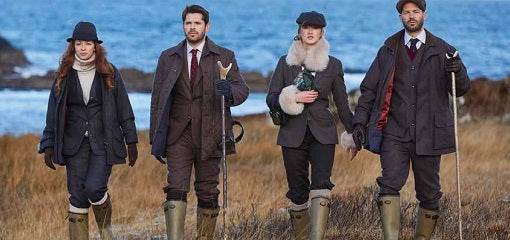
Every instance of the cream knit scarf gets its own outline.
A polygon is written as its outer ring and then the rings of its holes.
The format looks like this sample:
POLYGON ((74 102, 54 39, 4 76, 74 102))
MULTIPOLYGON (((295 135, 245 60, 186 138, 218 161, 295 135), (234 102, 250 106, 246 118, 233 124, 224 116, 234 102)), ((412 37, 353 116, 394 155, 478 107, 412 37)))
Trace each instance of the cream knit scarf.
POLYGON ((90 97, 90 92, 91 88, 95 75, 96 70, 96 66, 94 64, 90 64, 95 60, 95 54, 92 55, 90 59, 84 60, 80 59, 75 53, 75 60, 73 65, 73 69, 77 70, 79 80, 83 94, 83 99, 86 106, 88 102, 90 97))

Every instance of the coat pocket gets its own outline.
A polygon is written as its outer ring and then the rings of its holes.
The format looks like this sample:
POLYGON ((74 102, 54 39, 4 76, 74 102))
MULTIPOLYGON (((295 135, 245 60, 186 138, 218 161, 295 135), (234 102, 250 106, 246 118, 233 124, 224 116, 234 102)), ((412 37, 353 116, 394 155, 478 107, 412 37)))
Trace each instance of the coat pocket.
POLYGON ((127 151, 126 146, 124 140, 123 134, 120 128, 121 127, 114 127, 113 134, 113 141, 112 145, 113 151, 116 157, 123 158, 123 159, 127 157, 127 151))
POLYGON ((366 144, 365 148, 370 151, 377 154, 380 154, 381 149, 382 135, 382 131, 376 128, 378 127, 374 126, 370 126, 370 124, 367 128, 366 133, 366 144))
POLYGON ((455 147, 454 130, 454 126, 453 117, 450 111, 446 111, 444 112, 434 113, 434 132, 433 136, 434 140, 433 145, 434 149, 442 149, 455 147))

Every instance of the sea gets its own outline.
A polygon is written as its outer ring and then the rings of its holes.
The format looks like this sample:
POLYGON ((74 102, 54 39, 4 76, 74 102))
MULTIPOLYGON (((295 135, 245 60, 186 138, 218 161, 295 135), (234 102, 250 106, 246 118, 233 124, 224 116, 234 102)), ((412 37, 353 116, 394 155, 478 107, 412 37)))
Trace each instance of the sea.
MULTIPOLYGON (((267 75, 273 71, 280 56, 285 55, 297 31, 296 18, 302 12, 315 10, 324 14, 327 22, 326 37, 331 46, 331 54, 343 62, 346 86, 349 91, 358 87, 381 45, 387 37, 403 28, 395 7, 396 0, 261 0, 239 1, 217 0, 180 1, 174 0, 144 0, 104 1, 94 0, 82 1, 60 0, 0 0, 0 34, 16 47, 23 49, 32 65, 17 69, 23 76, 42 75, 49 70, 56 69, 60 58, 67 45, 66 38, 70 37, 76 23, 80 21, 90 21, 96 25, 99 36, 108 52, 108 59, 119 68, 131 67, 147 72, 154 72, 160 52, 179 43, 183 38, 181 13, 186 5, 199 4, 209 10, 211 27, 207 35, 218 44, 234 51, 241 71, 257 71, 267 75)), ((486 77, 496 80, 509 76, 510 54, 506 49, 510 45, 510 0, 427 0, 425 28, 457 48, 471 78, 486 77)), ((42 133, 49 91, 24 90, 0 90, 0 134, 42 133)), ((148 129, 150 94, 140 93, 130 93, 138 129, 148 129)), ((266 112, 264 93, 252 93, 246 103, 232 109, 236 116, 266 112)))

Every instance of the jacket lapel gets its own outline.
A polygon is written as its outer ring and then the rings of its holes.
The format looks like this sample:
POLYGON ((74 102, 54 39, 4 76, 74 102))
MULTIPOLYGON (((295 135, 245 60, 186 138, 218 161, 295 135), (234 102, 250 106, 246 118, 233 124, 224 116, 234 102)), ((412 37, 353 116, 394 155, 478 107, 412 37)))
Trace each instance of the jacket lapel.
POLYGON ((301 66, 300 66, 292 65, 294 66, 290 66, 291 72, 292 72, 292 76, 291 81, 293 81, 289 84, 293 84, 294 82, 294 80, 301 71, 301 66))
POLYGON ((439 48, 437 47, 438 45, 438 39, 432 34, 426 30, 426 41, 423 58, 423 62, 427 61, 430 57, 437 55, 439 55, 441 52, 439 48))
POLYGON ((195 79, 193 87, 195 87, 202 79, 204 75, 207 75, 207 66, 210 66, 211 56, 207 56, 209 55, 209 50, 208 52, 205 46, 204 47, 203 52, 201 56, 201 57, 197 71, 196 79, 195 79))
MULTIPOLYGON (((181 61, 183 64, 180 69, 183 71, 181 73, 185 82, 185 84, 190 91, 191 93, 190 78, 190 74, 188 71, 188 64, 189 64, 187 59, 188 57, 187 48, 185 47, 183 47, 182 52, 183 56, 181 61)), ((196 79, 195 80, 196 82, 196 79)))
POLYGON ((168 73, 165 78, 163 82, 169 85, 168 91, 163 94, 164 99, 167 99, 170 94, 171 90, 182 73, 183 69, 183 63, 186 68, 186 71, 184 72, 186 79, 187 85, 189 88, 189 77, 187 72, 187 56, 185 53, 186 49, 185 45, 187 40, 182 40, 173 51, 169 52, 170 57, 169 62, 164 68, 168 68, 168 73))
MULTIPOLYGON (((97 90, 97 84, 100 84, 102 79, 102 78, 98 72, 96 71, 91 88, 89 96, 89 100, 90 102, 90 98, 93 97, 97 98, 98 94, 96 90, 97 90)), ((105 86, 101 86, 101 89, 105 88, 103 87, 105 86)))
POLYGON ((216 58, 213 56, 217 55, 221 54, 220 53, 218 46, 211 40, 207 37, 206 37, 205 41, 206 41, 204 46, 199 65, 199 70, 197 73, 197 79, 195 79, 194 85, 197 85, 198 82, 205 78, 206 79, 210 79, 219 78, 219 76, 211 76, 217 71, 214 71, 215 67, 211 68, 208 66, 216 66, 216 63, 214 61, 216 58))
POLYGON ((316 74, 314 78, 315 83, 318 87, 320 85, 320 81, 323 77, 325 74, 327 70, 327 67, 325 70, 318 72, 316 72, 316 74))
POLYGON ((82 102, 83 100, 83 90, 80 83, 77 71, 73 69, 73 79, 71 80, 75 81, 76 90, 79 98, 82 102))

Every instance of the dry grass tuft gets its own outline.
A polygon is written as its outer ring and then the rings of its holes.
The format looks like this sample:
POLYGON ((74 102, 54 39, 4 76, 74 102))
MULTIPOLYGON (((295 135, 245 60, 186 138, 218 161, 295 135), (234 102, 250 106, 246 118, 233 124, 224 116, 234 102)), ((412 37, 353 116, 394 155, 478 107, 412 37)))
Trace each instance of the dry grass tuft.
MULTIPOLYGON (((231 239, 291 239, 291 231, 287 211, 288 201, 285 197, 287 186, 280 148, 275 145, 277 130, 264 115, 241 118, 246 130, 245 138, 238 146, 238 155, 228 157, 229 171, 229 200, 227 232, 231 239)), ((0 239, 67 239, 67 223, 68 197, 64 167, 58 167, 56 172, 49 169, 43 164, 43 156, 35 153, 39 135, 0 136, 0 239)), ((510 125, 483 121, 460 125, 461 174, 462 180, 464 235, 465 239, 510 239, 510 146, 510 125)), ((139 160, 135 167, 115 166, 110 179, 109 190, 112 196, 114 232, 121 239, 151 239, 164 238, 165 228, 162 205, 165 197, 162 190, 166 183, 166 168, 151 157, 147 132, 140 132, 139 160)), ((336 184, 326 239, 381 239, 378 211, 374 201, 377 191, 374 180, 380 173, 378 157, 363 150, 354 161, 349 161, 345 150, 337 146, 332 182, 336 184)), ((441 179, 444 195, 442 199, 442 211, 435 235, 435 239, 458 239, 457 222, 455 156, 451 154, 443 157, 441 168, 441 179)), ((402 192, 402 238, 410 238, 413 233, 416 202, 414 195, 414 183, 412 174, 402 192)), ((186 227, 186 237, 193 237, 196 218, 196 199, 191 192, 189 199, 186 227)), ((91 237, 98 239, 97 227, 91 216, 90 221, 91 237)), ((221 213, 218 225, 218 235, 221 230, 221 213)))

